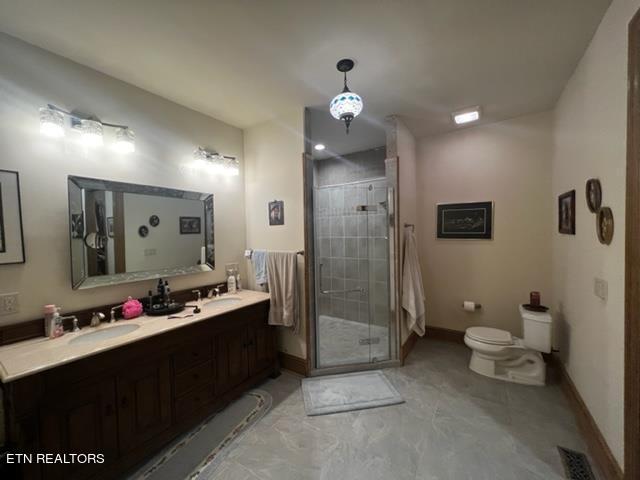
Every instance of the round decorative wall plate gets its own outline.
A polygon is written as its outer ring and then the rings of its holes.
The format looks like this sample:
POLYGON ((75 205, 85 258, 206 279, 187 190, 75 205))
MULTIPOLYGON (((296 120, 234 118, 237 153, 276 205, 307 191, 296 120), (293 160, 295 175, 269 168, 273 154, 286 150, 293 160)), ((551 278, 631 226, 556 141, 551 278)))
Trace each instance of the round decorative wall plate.
POLYGON ((598 211, 596 221, 596 225, 598 237, 599 240, 602 244, 609 245, 611 244, 614 232, 614 219, 612 211, 609 207, 601 207, 598 211))
POLYGON ((159 217, 156 215, 152 215, 149 219, 149 223, 152 227, 156 227, 159 225, 160 221, 159 217))
POLYGON ((586 197, 587 205, 589 209, 592 213, 597 213, 601 206, 602 200, 602 193, 600 181, 594 178, 588 180, 586 184, 586 197))
POLYGON ((143 225, 139 227, 138 232, 140 236, 144 238, 145 236, 146 238, 149 233, 149 230, 147 226, 143 225))

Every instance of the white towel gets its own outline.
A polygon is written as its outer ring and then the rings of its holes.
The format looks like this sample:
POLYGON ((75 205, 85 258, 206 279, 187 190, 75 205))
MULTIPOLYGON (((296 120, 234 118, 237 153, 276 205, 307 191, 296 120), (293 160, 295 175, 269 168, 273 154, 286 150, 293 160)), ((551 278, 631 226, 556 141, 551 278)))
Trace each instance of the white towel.
POLYGON ((269 324, 290 327, 294 327, 294 332, 298 333, 298 304, 299 306, 297 283, 297 256, 296 252, 268 252, 266 256, 268 285, 270 296, 269 324))
POLYGON ((407 230, 405 233, 402 292, 402 306, 406 313, 406 318, 407 326, 409 331, 414 330, 421 338, 425 333, 425 297, 422 280, 422 276, 417 251, 417 245, 414 232, 407 230))
POLYGON ((259 286, 264 285, 267 281, 267 267, 266 262, 267 252, 264 250, 253 250, 251 257, 252 262, 254 270, 256 284, 259 286))

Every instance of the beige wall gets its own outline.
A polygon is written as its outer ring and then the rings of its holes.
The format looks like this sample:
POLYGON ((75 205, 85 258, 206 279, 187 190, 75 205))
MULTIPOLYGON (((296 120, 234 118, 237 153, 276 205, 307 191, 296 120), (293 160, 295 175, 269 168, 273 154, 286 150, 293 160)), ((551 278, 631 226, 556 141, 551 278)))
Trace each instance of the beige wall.
POLYGON ((427 325, 463 331, 470 326, 483 325, 507 330, 521 336, 521 323, 517 304, 527 302, 529 291, 540 290, 544 303, 549 303, 551 290, 550 246, 551 224, 548 217, 552 207, 550 171, 552 117, 550 113, 541 113, 496 123, 467 128, 447 134, 423 139, 419 142, 417 175, 418 183, 418 243, 427 301, 427 325), (493 240, 462 240, 436 239, 436 203, 494 201, 493 240), (460 307, 464 299, 482 303, 482 309, 476 313, 468 313, 460 307))
MULTIPOLYGON (((620 465, 623 461, 624 291, 624 254, 627 58, 627 25, 640 5, 639 0, 614 0, 558 102, 555 112, 555 141, 552 172, 554 197, 571 189, 576 189, 576 236, 553 234, 553 269, 554 307, 561 356, 570 375, 620 465), (611 207, 615 218, 615 235, 611 246, 602 245, 597 241, 594 215, 588 211, 584 196, 585 181, 592 177, 600 178, 603 190, 603 204, 611 207), (594 295, 593 286, 595 277, 608 281, 608 299, 605 303, 594 295)), ((558 213, 554 208, 552 223, 558 213)))
POLYGON ((0 293, 20 292, 20 313, 0 317, 0 323, 5 324, 40 317, 43 304, 56 303, 68 311, 124 300, 128 295, 141 296, 155 283, 150 281, 81 291, 71 290, 68 223, 67 178, 69 174, 213 193, 215 197, 216 272, 172 278, 171 287, 176 290, 225 279, 224 264, 231 261, 240 262, 245 244, 244 199, 244 175, 229 179, 200 174, 191 170, 193 149, 198 145, 208 146, 238 157, 243 165, 243 134, 241 130, 173 103, 127 84, 0 33, 0 144, 2 148, 0 168, 20 171, 26 263, 22 265, 0 265, 0 293), (105 121, 128 124, 136 131, 136 153, 128 156, 117 156, 107 147, 86 151, 77 144, 72 132, 64 139, 50 139, 39 134, 38 108, 48 103, 95 114, 105 121))
MULTIPOLYGON (((247 248, 278 250, 304 250, 303 174, 302 155, 304 149, 303 120, 304 110, 300 108, 293 111, 288 115, 250 128, 245 130, 244 145, 246 164, 245 172, 247 248), (285 226, 268 226, 268 203, 274 200, 283 200, 285 207, 285 226)), ((306 358, 305 331, 303 327, 297 336, 289 329, 280 327, 279 350, 301 358, 306 358)), ((299 290, 302 300, 303 294, 304 257, 299 256, 299 290)), ((249 285, 255 287, 250 262, 244 261, 249 270, 249 285)), ((303 326, 304 304, 300 306, 300 321, 303 326)))

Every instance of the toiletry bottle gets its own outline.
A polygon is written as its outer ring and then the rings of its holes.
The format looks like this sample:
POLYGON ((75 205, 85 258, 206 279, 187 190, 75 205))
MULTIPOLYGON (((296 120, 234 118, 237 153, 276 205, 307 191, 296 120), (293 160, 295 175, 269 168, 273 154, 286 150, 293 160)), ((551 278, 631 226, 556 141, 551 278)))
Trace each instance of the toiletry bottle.
POLYGON ((44 321, 45 337, 51 337, 52 328, 54 315, 59 309, 53 304, 49 304, 44 306, 44 321))
POLYGON ((227 289, 230 294, 236 293, 236 280, 235 275, 230 275, 228 276, 227 285, 227 289))
POLYGON ((62 318, 57 311, 53 314, 52 325, 52 330, 49 338, 56 338, 60 337, 64 335, 64 328, 62 318))
POLYGON ((240 273, 237 274, 236 284, 236 288, 238 291, 242 290, 242 287, 240 273))

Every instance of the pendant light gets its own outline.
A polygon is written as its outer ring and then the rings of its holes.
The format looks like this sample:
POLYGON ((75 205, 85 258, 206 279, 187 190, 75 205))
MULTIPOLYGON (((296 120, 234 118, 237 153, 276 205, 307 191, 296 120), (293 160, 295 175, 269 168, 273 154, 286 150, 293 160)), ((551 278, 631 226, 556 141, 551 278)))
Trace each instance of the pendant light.
POLYGON ((354 61, 350 59, 341 59, 336 66, 337 70, 344 74, 344 87, 342 92, 334 97, 330 104, 330 112, 333 117, 344 122, 346 129, 346 133, 349 134, 349 128, 352 121, 356 116, 360 114, 363 108, 363 102, 360 96, 354 92, 350 91, 347 84, 347 73, 353 69, 354 65, 354 61))

